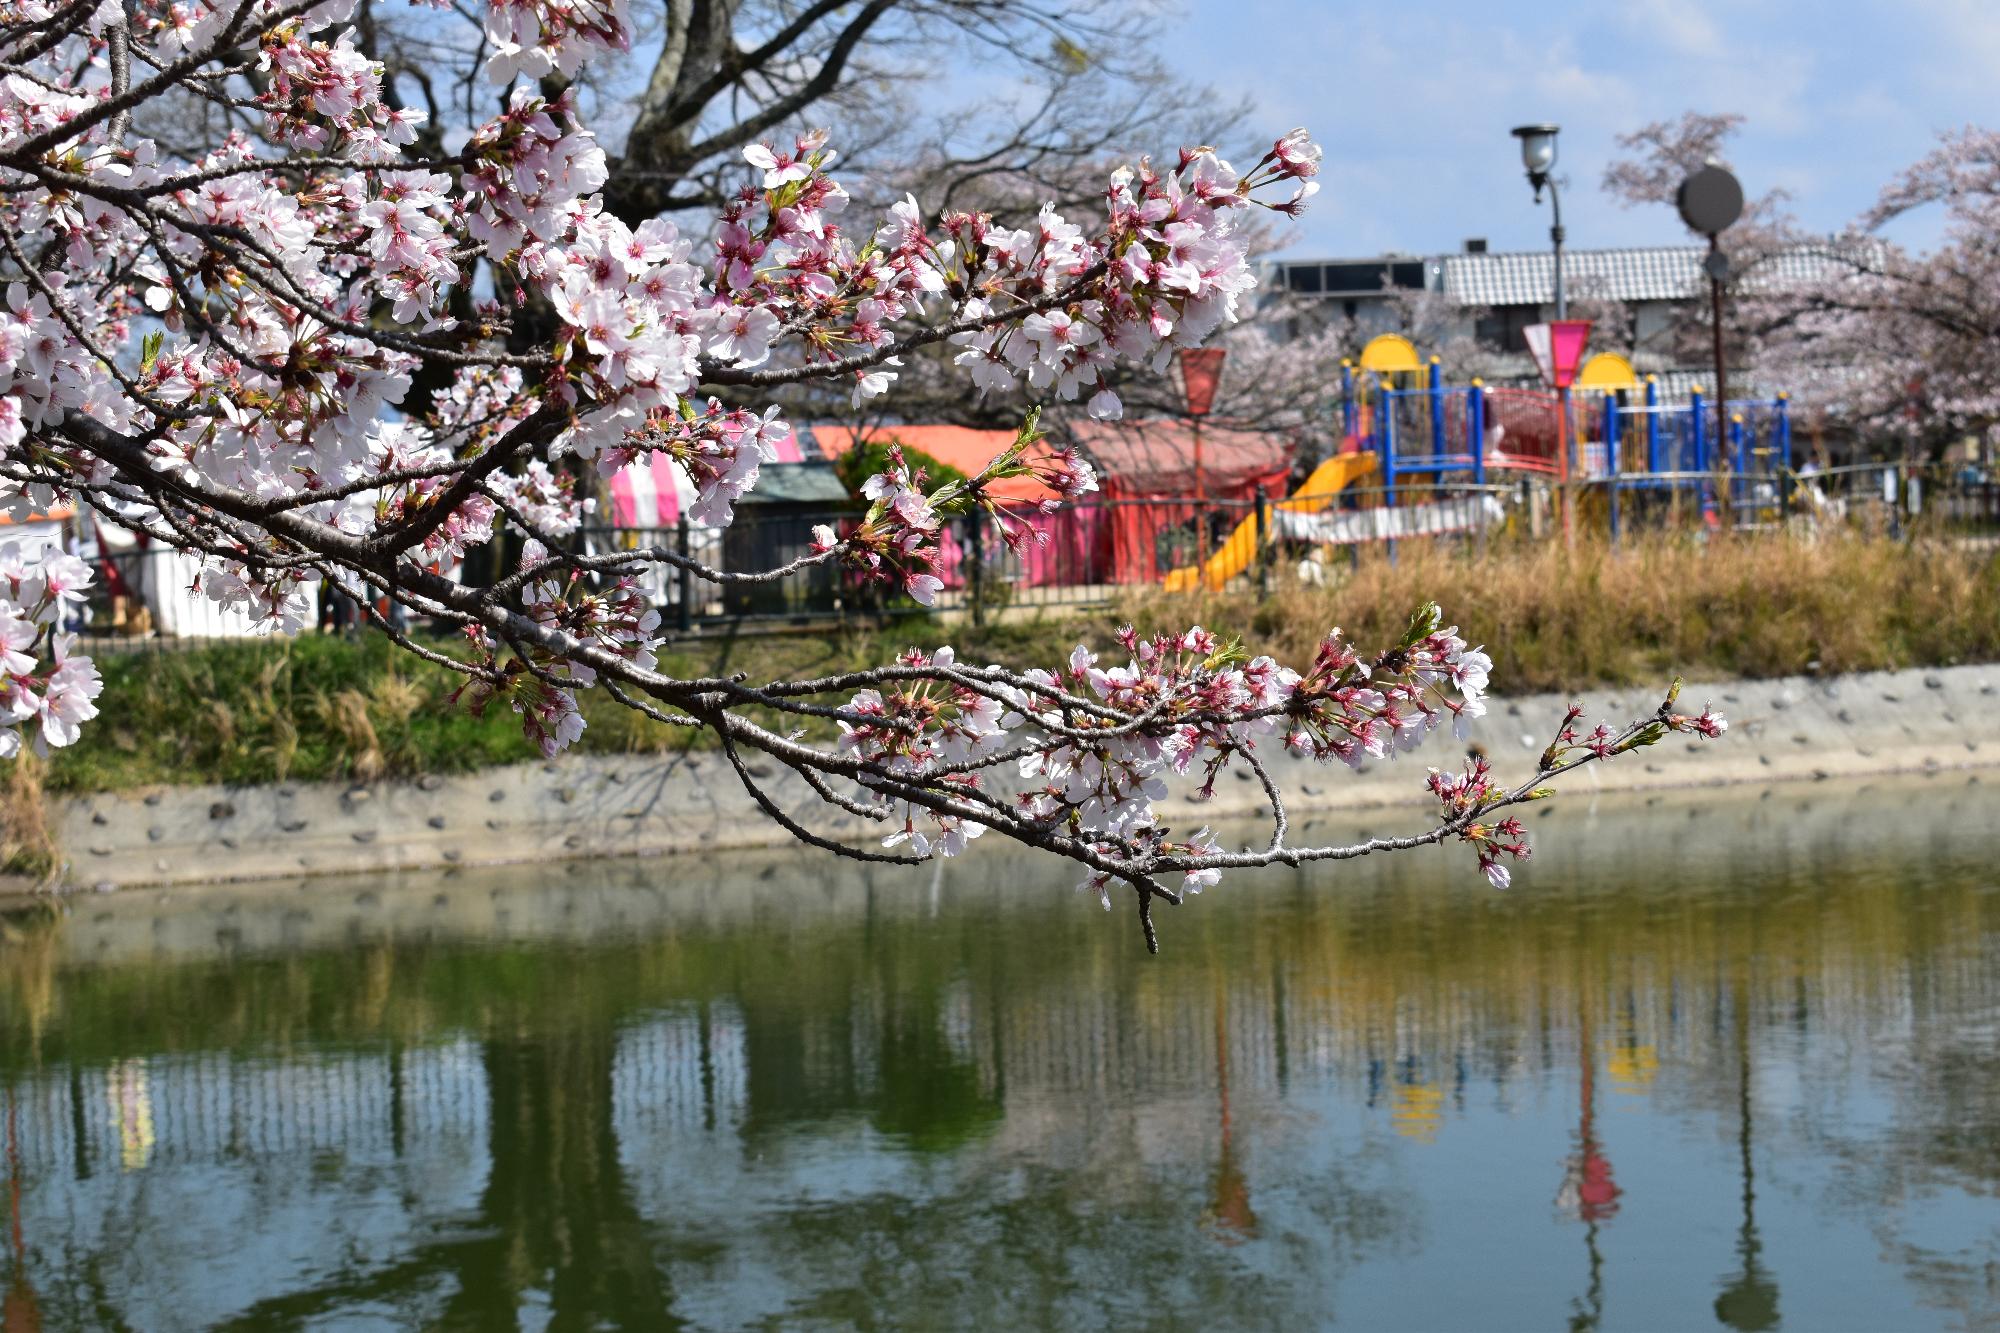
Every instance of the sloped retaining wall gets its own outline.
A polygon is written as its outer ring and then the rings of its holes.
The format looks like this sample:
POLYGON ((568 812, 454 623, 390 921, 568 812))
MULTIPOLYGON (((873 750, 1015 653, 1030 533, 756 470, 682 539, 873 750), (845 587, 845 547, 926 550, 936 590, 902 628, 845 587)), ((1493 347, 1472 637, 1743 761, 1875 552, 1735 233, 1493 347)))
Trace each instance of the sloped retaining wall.
MULTIPOLYGON (((73 888, 103 888, 784 845, 791 837, 756 807, 720 756, 692 753, 672 756, 581 756, 450 777, 370 785, 291 783, 243 788, 185 787, 60 799, 52 810, 73 888)), ((1731 731, 1714 743, 1674 735, 1656 747, 1581 771, 1565 780, 1566 792, 1769 782, 2000 764, 2000 665, 1827 678, 1794 678, 1687 688, 1684 705, 1711 699, 1730 717, 1731 731)), ((1440 736, 1424 751, 1356 773, 1288 758, 1275 761, 1293 814, 1423 802, 1424 767, 1457 763, 1458 746, 1440 736)), ((1472 734, 1505 776, 1525 773, 1559 720, 1567 698, 1549 695, 1497 701, 1472 734)), ((793 773, 772 761, 756 761, 753 767, 777 801, 813 831, 856 842, 880 831, 818 801, 793 773)), ((1174 801, 1175 826, 1254 816, 1265 807, 1259 786, 1241 772, 1203 806, 1174 801)), ((1622 720, 1654 706, 1648 694, 1613 689, 1582 695, 1589 717, 1622 720)))

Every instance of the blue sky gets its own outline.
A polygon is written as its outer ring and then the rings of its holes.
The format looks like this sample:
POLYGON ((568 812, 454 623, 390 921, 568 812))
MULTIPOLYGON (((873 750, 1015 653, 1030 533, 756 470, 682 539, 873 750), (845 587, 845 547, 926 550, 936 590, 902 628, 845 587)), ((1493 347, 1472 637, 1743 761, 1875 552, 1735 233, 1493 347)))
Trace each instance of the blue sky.
MULTIPOLYGON (((1747 115, 1730 157, 1749 193, 1784 187, 1800 220, 1814 229, 1835 230, 1868 206, 1889 176, 1927 151, 1941 128, 2000 121, 2000 0, 1601 0, 1597 3, 1446 0, 1364 6, 1320 0, 1182 0, 1185 15, 1169 27, 1168 58, 1192 76, 1232 94, 1250 93, 1273 135, 1295 124, 1307 125, 1327 149, 1322 190, 1284 254, 1337 256, 1456 250, 1467 236, 1487 236, 1495 249, 1538 248, 1547 244, 1548 211, 1534 206, 1508 128, 1530 120, 1558 122, 1568 243, 1581 247, 1683 241, 1688 236, 1670 208, 1624 211, 1597 188, 1616 133, 1690 109, 1747 115)), ((1938 219, 1916 216, 1890 234, 1919 248, 1936 240, 1938 219)))

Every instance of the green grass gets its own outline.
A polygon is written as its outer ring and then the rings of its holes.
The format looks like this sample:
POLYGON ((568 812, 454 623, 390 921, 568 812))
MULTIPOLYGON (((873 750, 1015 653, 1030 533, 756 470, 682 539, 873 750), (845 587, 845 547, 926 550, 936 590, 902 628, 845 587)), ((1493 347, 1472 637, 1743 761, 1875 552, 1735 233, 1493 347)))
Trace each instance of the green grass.
MULTIPOLYGON (((98 717, 78 745, 52 752, 40 780, 49 791, 79 792, 175 783, 249 783, 285 780, 367 780, 470 771, 537 757, 505 702, 496 702, 480 717, 448 700, 463 678, 406 653, 376 634, 355 639, 309 635, 292 640, 236 639, 177 650, 100 654, 96 659, 104 679, 98 717)), ((682 678, 743 671, 753 680, 822 674, 881 663, 906 644, 935 640, 935 629, 921 620, 911 626, 776 637, 725 635, 663 652, 661 668, 682 678)), ((708 743, 705 734, 663 727, 591 690, 581 695, 588 725, 580 748, 590 752, 650 752, 708 743)), ((1054 627, 1015 627, 972 638, 982 649, 1024 651, 1048 639, 1054 627)))
MULTIPOLYGON (((1677 673, 1693 679, 1862 670, 2000 659, 2000 559, 1960 547, 1847 540, 1810 543, 1758 538, 1703 546, 1665 539, 1613 551, 1590 543, 1571 554, 1554 545, 1471 557, 1408 549, 1394 566, 1378 558, 1327 567, 1333 584, 1314 589, 1281 575, 1271 596, 1138 594, 1110 610, 972 626, 937 626, 920 617, 888 625, 781 636, 726 635, 668 649, 661 666, 681 678, 741 671, 753 682, 837 672, 884 662, 901 648, 953 642, 964 660, 1053 665, 1078 641, 1108 650, 1114 627, 1128 620, 1146 633, 1202 623, 1298 665, 1333 624, 1365 648, 1388 640, 1420 600, 1435 598, 1469 638, 1488 646, 1503 693, 1662 682, 1677 673)), ((445 701, 460 679, 373 636, 358 641, 310 636, 291 641, 229 641, 181 651, 102 655, 101 715, 76 746, 52 753, 40 777, 49 791, 76 792, 169 783, 382 778, 468 771, 535 757, 504 703, 477 717, 445 701)), ((585 752, 658 752, 706 742, 699 733, 667 729, 587 690, 585 752)))

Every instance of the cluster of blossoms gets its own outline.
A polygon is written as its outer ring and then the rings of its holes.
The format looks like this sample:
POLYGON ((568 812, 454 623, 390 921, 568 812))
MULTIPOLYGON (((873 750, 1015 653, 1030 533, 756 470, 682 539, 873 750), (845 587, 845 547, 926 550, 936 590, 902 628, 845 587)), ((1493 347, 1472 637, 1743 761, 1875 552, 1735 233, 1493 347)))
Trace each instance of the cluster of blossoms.
MULTIPOLYGON (((745 148, 746 182, 706 228, 614 215, 602 195, 612 167, 570 94, 541 87, 633 42, 624 0, 487 0, 488 77, 514 88, 451 154, 423 157, 422 117, 394 105, 393 83, 352 32, 356 0, 149 0, 64 12, 33 2, 0 31, 0 261, 11 273, 0 312, 0 500, 24 483, 93 505, 107 520, 203 556, 207 595, 277 629, 300 625, 319 577, 380 591, 467 633, 464 698, 476 709, 502 697, 547 755, 584 733, 577 691, 602 683, 622 700, 783 756, 834 803, 885 818, 896 855, 956 854, 988 827, 1064 852, 1088 867, 1087 888, 1132 883, 1144 912, 1157 872, 1199 892, 1235 860, 1206 828, 1185 836, 1162 823, 1158 805, 1176 778, 1207 795, 1231 765, 1263 782, 1277 822, 1270 856, 1292 855, 1267 761, 1275 752, 1350 764, 1407 751, 1444 723, 1481 715, 1491 661, 1427 608, 1388 651, 1364 657, 1333 632, 1300 672, 1197 629, 1145 639, 1127 630, 1117 663, 1081 650, 1046 672, 964 667, 947 647, 840 684, 761 693, 738 682, 675 682, 656 671, 658 619, 626 557, 564 553, 589 506, 582 477, 667 458, 694 486, 693 520, 724 527, 790 428, 755 393, 818 378, 866 399, 892 390, 904 353, 945 345, 978 390, 1080 400, 1100 419, 1120 416, 1113 367, 1164 364, 1234 319, 1254 280, 1247 256, 1259 207, 1294 217, 1316 190, 1320 151, 1301 130, 1280 138, 1246 174, 1203 147, 1112 173, 1097 216, 1044 207, 1026 227, 963 211, 933 217, 913 198, 858 222, 824 131, 745 148), (143 137, 158 98, 249 111, 253 125, 192 156, 143 137), (835 752, 814 751, 731 710, 745 699, 824 716, 795 695, 853 691, 835 752), (456 582, 453 568, 512 529, 527 540, 519 568, 484 588, 456 582), (825 775, 858 778, 860 797, 834 794, 825 775)), ((871 507, 850 532, 816 531, 812 556, 934 602, 946 521, 983 512, 1010 546, 1036 539, 993 491, 999 479, 1034 475, 1067 503, 1097 488, 1087 461, 1039 441, 1032 414, 1013 446, 973 477, 936 486, 897 451, 863 489, 871 507)), ((0 551, 0 752, 73 740, 98 690, 96 674, 54 630, 88 576, 72 559, 0 551)), ((1435 837, 1470 840, 1489 879, 1526 848, 1483 764, 1431 783, 1447 814, 1435 837)), ((1579 734, 1569 718, 1543 769, 1611 756, 1675 730, 1714 736, 1725 723, 1665 709, 1637 728, 1579 734)))
POLYGON ((884 469, 865 480, 861 493, 872 503, 867 514, 843 540, 826 524, 814 528, 812 547, 816 554, 838 553, 846 566, 859 572, 864 581, 894 581, 920 605, 931 606, 944 583, 935 573, 943 514, 941 506, 950 506, 953 497, 941 489, 935 496, 925 491, 926 473, 922 467, 911 468, 898 444, 888 448, 884 469))
MULTIPOLYGON (((562 569, 538 540, 527 541, 520 560, 525 612, 536 626, 567 638, 582 648, 648 672, 657 663, 659 617, 634 576, 625 573, 596 588, 573 569, 562 569)), ((491 635, 474 625, 466 631, 476 674, 452 696, 478 714, 496 697, 504 697, 522 721, 525 734, 550 758, 581 738, 586 726, 574 692, 597 684, 597 670, 572 654, 516 644, 516 654, 503 662, 491 635)))
MULTIPOLYGON (((1033 828, 1062 832, 1108 863, 1137 859, 1185 860, 1184 892, 1215 883, 1218 868, 1202 862, 1216 849, 1207 830, 1177 842, 1156 817, 1173 777, 1196 779, 1196 797, 1212 796, 1218 774, 1237 761, 1268 781, 1259 744, 1280 736, 1303 755, 1352 763, 1413 748, 1447 716, 1463 719, 1482 715, 1490 661, 1447 627, 1433 605, 1418 612, 1399 644, 1366 662, 1333 633, 1304 675, 1263 656, 1253 658, 1201 628, 1143 640, 1128 627, 1120 633, 1124 665, 1104 665, 1081 645, 1061 667, 1024 672, 951 670, 950 650, 905 658, 950 685, 940 692, 932 680, 863 691, 851 701, 841 747, 889 768, 907 785, 930 785, 961 800, 998 753, 1011 756, 1016 780, 1006 794, 1012 812, 1033 828)), ((918 838, 948 856, 965 842, 960 816, 920 811, 905 798, 897 808, 896 842, 918 838)), ((1083 882, 1106 900, 1114 873, 1099 866, 1083 882)), ((1480 843, 1482 870, 1489 864, 1490 837, 1480 843)))
POLYGON ((1399 645, 1366 662, 1335 628, 1321 643, 1312 666, 1298 684, 1286 739, 1287 747, 1322 762, 1336 759, 1356 768, 1371 758, 1384 758, 1418 747, 1448 714, 1453 720, 1454 734, 1463 740, 1468 722, 1484 715, 1492 659, 1460 638, 1455 627, 1440 627, 1438 607, 1431 603, 1417 613, 1399 645))
MULTIPOLYGON (((1003 738, 1002 703, 990 693, 948 679, 956 660, 954 650, 946 646, 929 655, 912 650, 897 657, 898 667, 938 673, 946 679, 920 679, 910 684, 858 691, 840 723, 839 751, 866 759, 883 769, 891 782, 909 781, 942 792, 959 801, 977 801, 982 794, 980 772, 1003 738)), ((909 843, 914 855, 958 855, 986 826, 950 812, 925 811, 921 816, 909 801, 883 789, 887 782, 864 778, 864 796, 892 811, 897 827, 884 840, 885 847, 909 843)))
POLYGON ((520 474, 497 474, 487 483, 499 499, 533 531, 544 536, 565 537, 575 533, 596 506, 595 498, 577 496, 576 477, 566 472, 557 472, 538 460, 530 460, 520 474))
POLYGON ((630 50, 631 22, 626 0, 570 0, 564 3, 539 3, 534 0, 490 0, 485 8, 484 29, 493 49, 483 70, 488 81, 502 86, 515 79, 538 80, 552 73, 569 78, 593 55, 630 50))
MULTIPOLYGON (((1447 826, 1455 830, 1458 839, 1474 846, 1480 870, 1496 888, 1508 888, 1512 874, 1499 858, 1522 859, 1531 854, 1522 824, 1515 817, 1485 818, 1488 810, 1515 800, 1537 800, 1554 794, 1551 788, 1536 788, 1516 796, 1494 782, 1488 760, 1476 754, 1461 773, 1429 772, 1428 789, 1439 800, 1447 826)), ((1539 760, 1539 773, 1551 775, 1587 758, 1602 760, 1655 744, 1671 731, 1716 739, 1727 730, 1727 720, 1707 706, 1695 716, 1673 712, 1681 686, 1676 680, 1658 714, 1643 723, 1617 730, 1602 722, 1585 733, 1578 730, 1585 711, 1580 703, 1570 705, 1557 729, 1556 736, 1539 760)))
POLYGON ((399 147, 413 142, 426 117, 422 112, 388 106, 382 99, 381 68, 355 48, 354 33, 347 30, 331 43, 313 39, 306 24, 296 19, 266 28, 260 36, 261 47, 257 68, 267 76, 256 100, 265 112, 271 137, 298 149, 339 150, 363 160, 393 160, 399 147))
POLYGON ((1096 471, 1073 447, 1046 448, 1038 431, 1039 412, 1030 411, 1011 446, 987 464, 977 476, 928 490, 925 469, 910 465, 899 444, 886 449, 884 467, 863 482, 862 493, 872 507, 844 538, 826 524, 814 528, 812 548, 816 556, 836 555, 863 580, 895 584, 921 605, 932 605, 944 582, 936 574, 943 519, 972 509, 983 513, 1008 549, 1018 552, 1030 543, 1044 544, 1050 539, 1047 530, 1030 526, 992 491, 993 483, 1015 477, 1031 476, 1056 493, 1039 505, 1046 514, 1097 489, 1096 471))
MULTIPOLYGON (((436 444, 427 428, 408 422, 379 423, 369 436, 367 460, 350 468, 343 480, 357 483, 377 478, 407 477, 352 494, 334 521, 357 534, 411 523, 412 519, 439 504, 453 482, 450 451, 436 444)), ((471 548, 483 545, 491 538, 497 511, 493 500, 477 493, 439 515, 436 524, 423 524, 424 531, 412 548, 426 566, 457 564, 471 548)))
POLYGON ((732 522, 734 504, 755 486, 763 463, 776 461, 778 445, 792 433, 775 406, 760 412, 742 408, 728 409, 712 397, 699 409, 687 401, 677 415, 657 422, 649 432, 600 457, 599 467, 608 475, 629 460, 654 451, 665 454, 678 464, 696 488, 696 498, 688 513, 694 522, 723 528, 732 522))
POLYGON ((0 546, 0 758, 11 758, 22 750, 22 726, 34 727, 35 748, 68 746, 78 738, 80 725, 98 714, 94 702, 103 687, 92 660, 72 653, 72 637, 58 632, 63 614, 83 601, 92 574, 83 562, 52 546, 29 558, 16 543, 0 546))
MULTIPOLYGON (((1046 207, 1033 229, 1008 229, 981 215, 951 214, 940 225, 950 239, 936 248, 949 290, 969 294, 968 311, 989 315, 1003 298, 1068 297, 1010 327, 985 327, 960 333, 952 340, 963 348, 956 358, 983 391, 1054 390, 1067 400, 1088 392, 1088 411, 1102 420, 1122 416, 1122 403, 1106 382, 1105 370, 1119 358, 1163 369, 1173 348, 1195 346, 1236 315, 1239 299, 1255 285, 1240 231, 1257 188, 1291 179, 1301 182, 1286 201, 1265 205, 1294 216, 1315 190, 1320 149, 1301 130, 1282 138, 1250 174, 1240 175, 1210 149, 1183 149, 1175 169, 1158 172, 1149 161, 1115 174, 1107 195, 1109 215, 1104 233, 1093 238, 1046 207)), ((906 245, 926 244, 919 232, 906 245)))
POLYGON ((1432 768, 1426 785, 1439 802, 1447 822, 1458 826, 1458 838, 1474 846, 1480 870, 1495 888, 1505 889, 1511 884, 1511 870, 1499 863, 1502 855, 1518 861, 1531 853, 1521 821, 1510 816, 1487 822, 1476 818, 1482 811, 1504 799, 1505 793, 1492 780, 1490 763, 1484 756, 1474 756, 1461 773, 1446 773, 1432 768))

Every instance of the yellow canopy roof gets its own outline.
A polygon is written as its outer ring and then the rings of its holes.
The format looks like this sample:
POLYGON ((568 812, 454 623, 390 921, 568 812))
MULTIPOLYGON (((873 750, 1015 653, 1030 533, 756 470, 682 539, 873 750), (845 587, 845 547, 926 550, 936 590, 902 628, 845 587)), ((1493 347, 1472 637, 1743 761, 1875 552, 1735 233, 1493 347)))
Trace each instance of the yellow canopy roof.
POLYGON ((1412 342, 1402 335, 1385 333, 1372 338, 1362 351, 1360 363, 1363 369, 1379 373, 1417 372, 1422 369, 1423 364, 1412 342))

